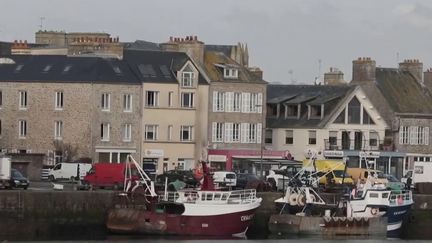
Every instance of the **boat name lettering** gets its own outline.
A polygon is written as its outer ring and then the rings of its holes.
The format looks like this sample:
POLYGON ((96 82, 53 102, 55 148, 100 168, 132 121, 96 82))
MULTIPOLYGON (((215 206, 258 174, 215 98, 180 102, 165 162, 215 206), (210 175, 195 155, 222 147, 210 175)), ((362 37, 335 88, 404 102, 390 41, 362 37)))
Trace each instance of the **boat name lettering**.
POLYGON ((394 211, 394 215, 400 215, 406 213, 406 210, 401 211, 395 212, 394 211))
POLYGON ((241 221, 247 221, 252 219, 253 218, 253 214, 249 215, 247 215, 241 216, 241 221))

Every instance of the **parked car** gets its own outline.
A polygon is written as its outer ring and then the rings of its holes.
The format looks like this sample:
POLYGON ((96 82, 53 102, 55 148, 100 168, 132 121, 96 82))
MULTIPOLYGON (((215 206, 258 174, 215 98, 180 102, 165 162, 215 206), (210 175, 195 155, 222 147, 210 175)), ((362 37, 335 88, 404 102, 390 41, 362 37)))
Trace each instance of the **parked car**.
POLYGON ((393 190, 401 190, 405 189, 405 183, 404 183, 399 180, 394 176, 389 174, 384 174, 384 177, 386 177, 388 181, 387 187, 393 190))
MULTIPOLYGON (((125 179, 125 175, 126 163, 95 163, 87 173, 87 174, 83 179, 83 183, 85 186, 85 190, 87 187, 96 188, 107 188, 105 187, 113 188, 116 190, 123 188, 124 183, 125 179)), ((132 178, 138 180, 139 178, 138 172, 132 164, 131 168, 132 178)))
POLYGON ((236 175, 234 172, 224 171, 217 171, 213 172, 213 179, 214 183, 221 187, 235 187, 237 183, 236 175))
POLYGON ((240 173, 238 174, 237 175, 237 184, 236 189, 255 189, 258 191, 271 191, 272 189, 272 185, 268 182, 259 178, 257 175, 250 173, 240 173))
POLYGON ((83 179, 86 174, 90 169, 92 165, 91 164, 83 163, 61 163, 57 164, 49 171, 48 175, 48 179, 51 181, 61 180, 63 179, 75 181, 73 180, 79 180, 83 179), (81 178, 77 178, 78 170, 79 172, 79 177, 81 178))
POLYGON ((21 174, 21 172, 15 169, 11 169, 11 177, 10 182, 11 188, 22 188, 25 190, 29 187, 30 183, 28 179, 21 174))

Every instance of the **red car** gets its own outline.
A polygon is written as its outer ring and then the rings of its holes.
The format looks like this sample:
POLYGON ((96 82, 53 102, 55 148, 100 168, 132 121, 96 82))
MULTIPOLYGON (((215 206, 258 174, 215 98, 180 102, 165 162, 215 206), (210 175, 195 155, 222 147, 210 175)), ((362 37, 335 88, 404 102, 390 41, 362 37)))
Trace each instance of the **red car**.
MULTIPOLYGON (((124 184, 126 163, 95 163, 89 171, 88 171, 86 176, 84 177, 83 184, 89 186, 93 188, 104 188, 108 187, 116 189, 114 190, 122 189, 124 184)), ((132 165, 132 173, 133 177, 131 178, 138 180, 139 178, 136 168, 132 165)))

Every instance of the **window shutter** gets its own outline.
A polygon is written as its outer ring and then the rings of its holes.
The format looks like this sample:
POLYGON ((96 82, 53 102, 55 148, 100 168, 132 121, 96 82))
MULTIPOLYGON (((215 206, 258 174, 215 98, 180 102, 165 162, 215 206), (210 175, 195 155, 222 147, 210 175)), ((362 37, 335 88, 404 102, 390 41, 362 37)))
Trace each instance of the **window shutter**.
POLYGON ((221 98, 220 96, 221 100, 220 102, 221 104, 221 111, 225 111, 225 99, 226 93, 222 92, 221 94, 221 98))
POLYGON ((404 127, 402 126, 400 126, 399 133, 399 144, 403 144, 404 132, 404 127))
POLYGON ((231 143, 232 141, 232 131, 233 123, 225 123, 225 142, 227 143, 231 143))
POLYGON ((409 139, 409 144, 413 145, 414 143, 414 127, 412 126, 410 126, 408 131, 409 139))
POLYGON ((429 145, 429 127, 424 127, 424 143, 425 145, 429 145))
POLYGON ((246 108, 248 104, 246 102, 246 93, 241 93, 241 111, 242 113, 246 113, 246 108))
POLYGON ((250 103, 251 99, 250 98, 251 94, 249 93, 245 93, 245 113, 250 113, 251 109, 250 108, 250 103))
POLYGON ((213 112, 216 112, 217 110, 217 103, 218 93, 219 92, 215 91, 213 93, 213 112))
POLYGON ((247 143, 247 139, 246 126, 249 124, 245 123, 241 123, 240 130, 241 130, 240 135, 241 133, 241 143, 247 143))
POLYGON ((262 124, 260 123, 257 124, 256 135, 258 145, 259 144, 263 142, 261 142, 262 138, 262 124))
POLYGON ((214 122, 212 124, 212 142, 216 142, 217 140, 216 138, 217 134, 216 136, 217 128, 217 124, 218 123, 214 122))
POLYGON ((262 113, 263 109, 263 104, 264 106, 263 101, 263 95, 262 93, 258 93, 258 103, 257 101, 258 108, 257 106, 258 110, 258 113, 262 113))

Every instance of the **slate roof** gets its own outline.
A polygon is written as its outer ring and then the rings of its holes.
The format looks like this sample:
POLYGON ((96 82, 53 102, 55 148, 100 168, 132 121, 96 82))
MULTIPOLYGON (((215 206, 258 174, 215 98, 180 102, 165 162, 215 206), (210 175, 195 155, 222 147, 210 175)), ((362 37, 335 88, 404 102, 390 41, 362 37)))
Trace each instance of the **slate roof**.
POLYGON ((376 68, 376 85, 394 112, 401 113, 415 113, 432 114, 432 94, 427 88, 418 83, 413 75, 407 71, 400 71, 399 69, 385 68, 376 68))
POLYGON ((72 57, 57 55, 15 55, 11 56, 3 56, 3 58, 10 58, 16 63, 12 64, 0 64, 0 81, 14 81, 69 82, 116 82, 135 83, 139 82, 137 78, 133 74, 126 63, 117 59, 90 57, 72 57))
POLYGON ((205 45, 205 51, 216 52, 220 52, 229 57, 231 56, 231 52, 233 47, 235 46, 231 45, 205 45))
POLYGON ((300 119, 292 118, 285 118, 283 113, 279 118, 267 117, 267 127, 272 128, 320 128, 324 127, 340 106, 356 88, 355 86, 346 86, 348 85, 334 86, 308 85, 289 85, 269 84, 267 87, 267 100, 276 100, 280 97, 284 97, 280 100, 280 104, 300 104, 301 106, 300 119), (307 105, 309 104, 319 105, 324 104, 324 114, 323 119, 307 119, 308 110, 307 105))
POLYGON ((158 43, 151 42, 143 40, 137 40, 134 42, 126 42, 122 43, 125 50, 126 49, 145 50, 152 50, 154 51, 161 50, 161 49, 158 43))
POLYGON ((237 63, 222 52, 206 51, 204 55, 204 66, 206 73, 212 82, 218 81, 225 82, 242 82, 257 83, 266 84, 267 82, 253 74, 253 73, 243 66, 237 63), (223 66, 237 67, 238 71, 238 79, 227 78, 229 79, 224 78, 223 71, 223 66))
MULTIPOLYGON (((144 82, 167 83, 176 83, 178 82, 174 74, 183 67, 186 63, 190 59, 186 53, 180 52, 156 51, 132 50, 124 50, 123 60, 128 63, 130 68, 140 81, 144 82)), ((199 84, 208 84, 207 82, 201 74, 199 74, 198 81, 199 84)))

